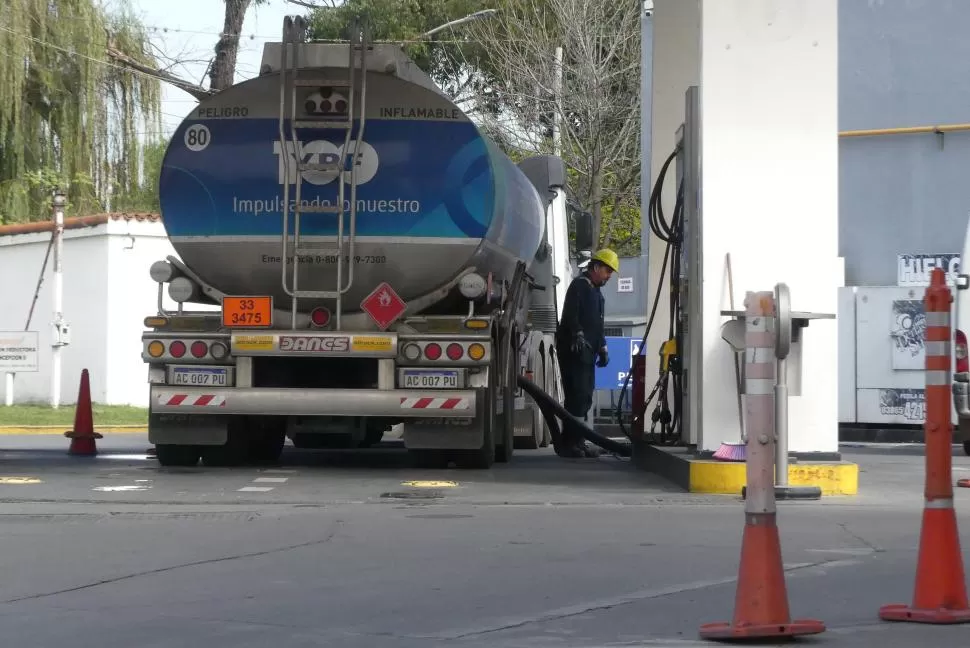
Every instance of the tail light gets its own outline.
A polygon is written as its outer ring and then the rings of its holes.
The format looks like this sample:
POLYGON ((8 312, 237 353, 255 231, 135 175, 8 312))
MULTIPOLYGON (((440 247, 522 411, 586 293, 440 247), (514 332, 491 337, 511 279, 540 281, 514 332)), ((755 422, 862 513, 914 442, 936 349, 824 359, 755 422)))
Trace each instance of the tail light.
POLYGON ((169 347, 169 354, 176 358, 181 358, 185 355, 186 351, 186 345, 182 342, 177 340, 171 343, 169 347))
POLYGON ((224 343, 216 342, 211 345, 209 350, 214 359, 221 360, 225 359, 229 355, 229 351, 228 347, 224 343))
POLYGON ((208 351, 208 347, 206 343, 201 341, 197 341, 192 343, 191 348, 191 354, 196 358, 203 358, 207 355, 208 351))
POLYGON ((309 315, 311 323, 314 327, 321 328, 326 327, 330 320, 330 311, 324 307, 319 307, 312 310, 309 315))
POLYGON ((962 330, 957 329, 954 333, 956 366, 954 370, 958 373, 965 373, 970 372, 970 359, 968 359, 967 336, 962 330))
POLYGON ((436 343, 431 343, 426 345, 424 349, 425 357, 433 361, 439 359, 441 356, 442 350, 440 346, 436 343))
POLYGON ((459 360, 463 355, 464 351, 461 345, 456 343, 451 343, 447 348, 446 352, 447 356, 450 360, 455 361, 459 360))

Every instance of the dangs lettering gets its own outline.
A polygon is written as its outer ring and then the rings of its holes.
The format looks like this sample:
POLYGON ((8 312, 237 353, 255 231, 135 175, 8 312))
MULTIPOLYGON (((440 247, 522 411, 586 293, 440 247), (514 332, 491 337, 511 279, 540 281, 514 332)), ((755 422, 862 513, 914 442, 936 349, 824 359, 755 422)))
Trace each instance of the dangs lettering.
POLYGON ((350 346, 350 337, 321 337, 299 336, 281 336, 279 342, 280 351, 311 352, 344 352, 349 350, 350 346))

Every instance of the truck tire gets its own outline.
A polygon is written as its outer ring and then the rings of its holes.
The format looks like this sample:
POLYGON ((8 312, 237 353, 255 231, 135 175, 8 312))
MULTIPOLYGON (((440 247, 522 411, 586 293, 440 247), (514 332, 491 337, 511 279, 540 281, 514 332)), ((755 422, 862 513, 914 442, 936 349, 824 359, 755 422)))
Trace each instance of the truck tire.
POLYGON ((246 461, 249 450, 246 436, 248 424, 244 416, 233 416, 228 425, 226 444, 219 446, 201 446, 201 459, 204 466, 211 467, 232 467, 240 465, 246 461))
MULTIPOLYGON (((535 450, 543 447, 543 443, 545 432, 545 423, 538 406, 531 397, 526 396, 526 405, 532 418, 531 435, 527 437, 515 437, 515 449, 535 450)), ((537 385, 545 386, 545 379, 541 356, 534 365, 533 376, 533 380, 537 385)))
POLYGON ((156 454, 156 458, 160 465, 166 467, 193 467, 198 464, 201 454, 201 446, 162 444, 155 446, 156 454))
POLYGON ((285 427, 285 418, 279 417, 251 420, 246 438, 246 457, 249 462, 255 464, 274 464, 278 463, 286 442, 285 427))
MULTIPOLYGON (((495 364, 504 371, 504 387, 497 391, 499 396, 503 399, 503 409, 501 431, 501 438, 497 440, 494 451, 494 462, 509 463, 513 456, 515 445, 515 412, 514 401, 516 381, 518 370, 518 335, 516 330, 513 326, 504 342, 506 349, 506 362, 495 364)), ((491 421, 495 422, 494 398, 491 421)), ((495 436, 493 425, 493 437, 495 436)))

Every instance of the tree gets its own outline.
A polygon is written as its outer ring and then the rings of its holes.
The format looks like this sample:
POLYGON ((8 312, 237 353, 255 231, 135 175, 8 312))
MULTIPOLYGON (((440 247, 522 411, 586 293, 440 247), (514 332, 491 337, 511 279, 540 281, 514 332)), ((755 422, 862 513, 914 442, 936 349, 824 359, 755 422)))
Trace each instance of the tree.
POLYGON ((370 26, 372 40, 400 42, 408 56, 452 97, 460 97, 465 88, 467 60, 476 60, 480 57, 478 44, 467 41, 455 41, 455 35, 459 29, 438 33, 427 39, 418 39, 424 34, 449 22, 468 16, 477 11, 495 6, 497 0, 371 0, 345 0, 339 3, 331 0, 329 5, 310 14, 310 37, 319 40, 349 40, 349 28, 354 17, 358 16, 370 26))
POLYGON ((220 91, 233 85, 240 37, 246 13, 251 5, 258 5, 265 4, 266 0, 224 0, 225 8, 224 27, 215 48, 215 56, 209 72, 211 90, 220 91))
POLYGON ((552 122, 558 115, 563 139, 560 153, 570 169, 570 199, 592 213, 601 244, 614 246, 622 255, 639 253, 640 3, 596 0, 492 0, 470 3, 463 0, 347 0, 340 5, 317 10, 311 16, 311 36, 320 39, 347 39, 346 28, 354 14, 370 20, 373 39, 405 42, 406 53, 515 160, 524 154, 553 153, 552 122), (436 34, 429 40, 412 41, 435 27, 487 7, 498 10, 492 17, 436 34), (562 47, 565 55, 560 69, 555 57, 556 47, 562 47), (561 69, 561 92, 556 93, 557 71, 561 69))
POLYGON ((112 195, 122 197, 139 191, 145 181, 140 164, 145 131, 156 132, 160 129, 160 89, 158 81, 110 63, 107 53, 109 47, 140 63, 154 65, 144 29, 125 8, 117 14, 108 14, 93 0, 6 0, 0 7, 0 83, 0 223, 49 218, 50 193, 55 185, 67 190, 70 213, 100 211, 112 195))
POLYGON ((562 145, 560 154, 571 170, 570 192, 574 200, 592 212, 601 245, 611 245, 624 254, 637 253, 639 248, 640 104, 640 3, 593 0, 506 0, 494 19, 468 24, 469 38, 479 42, 487 51, 483 104, 490 109, 483 112, 484 128, 509 144, 537 153, 552 153, 551 120, 559 118, 562 145), (563 49, 562 66, 556 62, 556 47, 563 49), (561 73, 561 90, 557 91, 557 77, 561 73))

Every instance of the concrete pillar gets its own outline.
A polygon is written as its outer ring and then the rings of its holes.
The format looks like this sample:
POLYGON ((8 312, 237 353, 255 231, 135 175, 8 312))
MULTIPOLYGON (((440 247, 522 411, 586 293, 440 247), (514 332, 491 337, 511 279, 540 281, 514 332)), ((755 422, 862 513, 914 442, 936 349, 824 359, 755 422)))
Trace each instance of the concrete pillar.
MULTIPOLYGON (((733 355, 719 334, 729 302, 725 257, 731 255, 736 309, 742 309, 745 292, 771 290, 777 281, 790 286, 793 311, 836 313, 838 287, 843 285, 843 262, 838 256, 838 0, 657 0, 655 16, 653 174, 673 146, 675 129, 683 119, 684 92, 693 82, 700 84, 701 152, 700 202, 702 215, 703 275, 703 291, 703 351, 694 370, 701 372, 703 397, 699 450, 716 450, 724 441, 737 442, 738 431, 733 355)), ((837 327, 834 320, 813 321, 793 347, 789 362, 789 450, 794 453, 838 452, 837 327)), ((656 352, 668 329, 659 316, 650 340, 651 376, 657 376, 656 352)), ((664 249, 654 237, 650 247, 651 282, 658 278, 664 249)), ((674 178, 670 178, 666 212, 673 212, 674 178)))
MULTIPOLYGON (((676 131, 684 120, 685 94, 687 88, 700 82, 700 50, 701 0, 655 0, 653 22, 653 81, 650 188, 654 185, 663 163, 672 152, 676 143, 676 131)), ((665 244, 653 234, 649 238, 649 283, 647 315, 659 288, 660 302, 646 351, 647 393, 659 377, 659 350, 669 331, 669 271, 661 286, 657 286, 664 254, 665 244)), ((663 195, 663 207, 665 216, 668 221, 672 218, 677 186, 676 172, 673 165, 668 172, 663 195)), ((652 404, 647 411, 647 420, 653 409, 652 404)))

